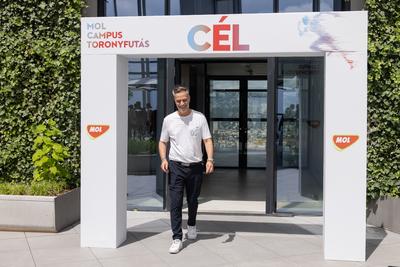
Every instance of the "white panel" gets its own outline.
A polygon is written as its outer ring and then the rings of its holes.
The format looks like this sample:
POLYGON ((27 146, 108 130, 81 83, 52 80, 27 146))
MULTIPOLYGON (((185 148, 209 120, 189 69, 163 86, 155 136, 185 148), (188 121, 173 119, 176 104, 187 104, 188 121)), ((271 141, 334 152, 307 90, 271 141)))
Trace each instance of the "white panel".
MULTIPOLYGON (((122 74, 121 80, 117 82, 117 69, 122 72, 127 72, 127 66, 124 70, 121 65, 117 66, 117 56, 113 55, 100 56, 92 55, 82 55, 81 105, 81 222, 81 247, 116 247, 126 238, 126 226, 122 229, 121 219, 126 221, 126 202, 122 203, 123 192, 126 188, 126 168, 126 163, 117 163, 117 152, 126 153, 126 149, 121 148, 127 141, 118 140, 122 136, 121 132, 127 127, 117 123, 127 117, 120 114, 117 122, 117 105, 121 102, 125 104, 126 100, 117 99, 117 85, 122 83, 127 74, 122 74), (109 125, 109 130, 97 138, 91 137, 87 130, 87 125, 109 125), (120 169, 125 166, 125 170, 120 169)), ((118 109, 121 114, 122 109, 118 109)))
POLYGON ((325 142, 324 151, 324 251, 326 259, 364 261, 365 257, 366 235, 366 160, 367 122, 367 58, 366 53, 339 53, 327 54, 325 64, 325 127, 324 138, 325 142), (342 150, 337 149, 333 141, 333 135, 358 135, 359 139, 352 145, 342 150))
POLYGON ((110 17, 82 18, 82 54, 91 54, 151 55, 155 57, 188 57, 245 56, 257 56, 274 53, 313 53, 323 51, 361 51, 366 50, 366 44, 363 39, 367 13, 363 11, 357 12, 325 12, 258 14, 239 14, 221 15, 141 17, 110 17), (210 44, 209 48, 201 51, 194 49, 192 44, 204 45, 206 42, 210 44), (232 47, 234 43, 242 45, 248 45, 248 49, 239 50, 232 47), (214 46, 214 44, 226 45, 230 51, 222 51, 214 46), (219 26, 227 28, 218 31, 219 26), (194 29, 197 25, 201 28, 194 29))

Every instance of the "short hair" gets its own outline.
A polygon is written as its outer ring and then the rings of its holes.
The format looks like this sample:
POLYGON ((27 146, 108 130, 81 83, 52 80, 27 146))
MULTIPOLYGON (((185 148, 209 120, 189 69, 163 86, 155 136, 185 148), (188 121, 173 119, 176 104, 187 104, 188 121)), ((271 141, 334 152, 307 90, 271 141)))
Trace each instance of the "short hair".
POLYGON ((188 87, 187 87, 180 85, 176 85, 172 91, 173 96, 175 97, 176 94, 181 92, 184 91, 188 93, 189 95, 189 91, 188 87))

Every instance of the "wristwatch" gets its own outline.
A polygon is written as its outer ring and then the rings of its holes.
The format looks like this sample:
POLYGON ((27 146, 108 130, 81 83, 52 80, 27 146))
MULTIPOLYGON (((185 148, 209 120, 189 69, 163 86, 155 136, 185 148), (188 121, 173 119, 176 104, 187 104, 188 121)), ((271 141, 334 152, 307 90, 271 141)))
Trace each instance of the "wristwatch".
POLYGON ((212 158, 208 158, 207 161, 209 161, 213 163, 214 165, 214 159, 212 158))

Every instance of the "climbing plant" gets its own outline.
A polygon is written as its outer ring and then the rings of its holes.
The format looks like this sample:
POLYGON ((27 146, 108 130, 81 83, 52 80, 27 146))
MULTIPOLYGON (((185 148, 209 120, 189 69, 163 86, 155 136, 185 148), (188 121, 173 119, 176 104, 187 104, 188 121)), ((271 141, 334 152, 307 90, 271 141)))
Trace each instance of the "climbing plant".
POLYGON ((383 196, 387 196, 400 197, 400 6, 398 0, 366 0, 366 7, 369 13, 368 60, 368 182, 368 197, 373 199, 383 196))
POLYGON ((20 0, 16 1, 4 0, 0 2, 0 53, 1 57, 0 86, 0 182, 28 182, 32 180, 34 167, 32 159, 33 153, 34 136, 32 132, 32 125, 40 125, 51 119, 59 126, 62 145, 68 149, 70 156, 65 161, 66 167, 71 173, 70 186, 79 186, 80 158, 80 42, 80 18, 83 1, 79 0, 42 1, 20 0))

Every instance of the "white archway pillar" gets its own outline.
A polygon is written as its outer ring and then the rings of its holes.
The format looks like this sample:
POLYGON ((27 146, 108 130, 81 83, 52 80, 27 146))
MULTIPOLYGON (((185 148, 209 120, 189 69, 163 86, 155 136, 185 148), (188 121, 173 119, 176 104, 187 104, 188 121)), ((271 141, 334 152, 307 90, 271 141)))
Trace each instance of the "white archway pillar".
POLYGON ((127 125, 128 103, 128 76, 127 59, 117 55, 82 55, 81 100, 81 219, 81 247, 102 247, 117 248, 126 238, 126 230, 127 156, 127 125), (102 134, 97 137, 89 135, 88 127, 93 127, 93 135, 102 134))
POLYGON ((336 52, 325 54, 325 68, 324 135, 324 181, 323 185, 324 195, 324 207, 323 211, 324 221, 324 253, 325 259, 334 260, 338 259, 359 261, 365 261, 366 233, 366 165, 367 131, 367 53, 347 53, 336 52), (359 139, 348 148, 339 151, 334 142, 334 136, 343 135, 351 135, 357 133, 359 139), (353 61, 347 62, 344 57, 349 57, 353 61))

